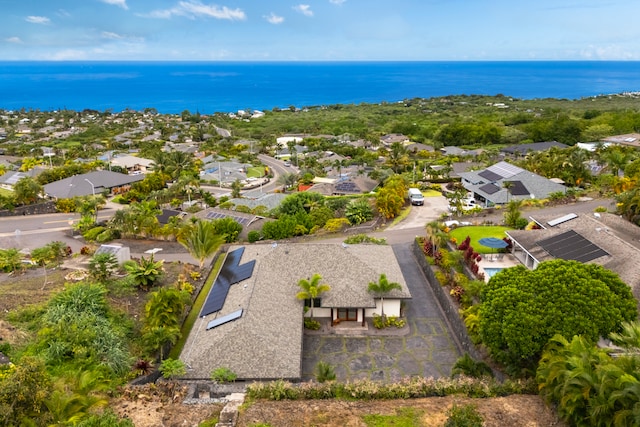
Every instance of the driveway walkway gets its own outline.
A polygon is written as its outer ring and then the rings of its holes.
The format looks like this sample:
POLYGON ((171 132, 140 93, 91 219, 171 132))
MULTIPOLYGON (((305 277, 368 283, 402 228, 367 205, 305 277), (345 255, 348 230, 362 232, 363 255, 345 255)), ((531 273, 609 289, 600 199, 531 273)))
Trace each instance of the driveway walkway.
POLYGON ((460 355, 458 348, 448 330, 447 324, 431 290, 426 283, 426 278, 418 266, 411 250, 411 243, 393 245, 393 249, 413 298, 407 302, 405 311, 408 322, 408 331, 403 335, 397 335, 397 331, 392 331, 389 336, 371 335, 360 336, 344 335, 305 335, 303 346, 303 381, 314 378, 314 370, 317 363, 323 361, 333 365, 338 380, 343 381, 362 379, 393 381, 409 376, 441 377, 450 375, 452 366, 460 355))

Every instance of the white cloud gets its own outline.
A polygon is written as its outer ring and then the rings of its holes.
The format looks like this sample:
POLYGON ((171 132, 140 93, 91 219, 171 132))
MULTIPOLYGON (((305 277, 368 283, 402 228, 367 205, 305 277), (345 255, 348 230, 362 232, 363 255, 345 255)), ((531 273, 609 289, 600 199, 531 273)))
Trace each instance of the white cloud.
POLYGON ((67 49, 69 50, 64 50, 50 54, 43 55, 43 59, 50 60, 58 61, 73 60, 79 60, 88 58, 86 52, 79 50, 67 49))
POLYGON ((15 37, 10 37, 5 39, 6 42, 11 43, 20 44, 24 42, 18 37, 14 36, 15 37))
POLYGON ((347 1, 345 0, 329 0, 329 2, 333 4, 340 5, 344 4, 347 1))
POLYGON ((295 6, 292 8, 306 16, 310 17, 314 14, 312 10, 311 9, 310 5, 304 4, 300 4, 295 6))
POLYGON ((126 0, 100 0, 104 3, 117 6, 122 8, 126 10, 128 10, 128 7, 126 3, 126 0))
POLYGON ((104 31, 101 34, 102 38, 115 40, 119 40, 124 38, 123 36, 116 33, 104 31))
POLYGON ((282 24, 280 23, 284 22, 284 17, 276 15, 276 14, 272 12, 270 15, 265 15, 264 17, 269 23, 277 25, 278 24, 282 24))
POLYGON ((168 19, 174 16, 183 16, 192 19, 200 17, 208 17, 217 19, 238 20, 246 20, 245 12, 238 8, 232 9, 225 6, 220 7, 216 5, 206 5, 196 0, 192 0, 190 1, 180 1, 177 6, 170 9, 158 10, 154 11, 149 14, 150 17, 168 19))
POLYGON ((50 19, 46 17, 42 16, 27 16, 25 19, 27 22, 37 24, 48 24, 50 21, 50 19))

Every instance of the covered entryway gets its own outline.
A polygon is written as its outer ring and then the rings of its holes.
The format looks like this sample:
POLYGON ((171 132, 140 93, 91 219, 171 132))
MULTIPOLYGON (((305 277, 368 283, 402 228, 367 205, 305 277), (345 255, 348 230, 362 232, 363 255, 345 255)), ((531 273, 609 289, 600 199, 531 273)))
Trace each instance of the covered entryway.
POLYGON ((358 319, 358 309, 354 308, 338 308, 337 317, 340 321, 357 321, 358 319))

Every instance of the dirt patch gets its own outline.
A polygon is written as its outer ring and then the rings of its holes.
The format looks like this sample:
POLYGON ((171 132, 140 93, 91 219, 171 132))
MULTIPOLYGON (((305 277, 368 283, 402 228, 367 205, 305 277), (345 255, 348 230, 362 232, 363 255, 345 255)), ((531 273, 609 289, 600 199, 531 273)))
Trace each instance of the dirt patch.
POLYGON ((171 427, 198 426, 201 422, 206 421, 218 416, 224 405, 220 404, 202 404, 186 405, 181 403, 185 397, 187 389, 179 386, 175 390, 167 387, 165 383, 134 387, 127 387, 120 398, 114 399, 110 402, 109 407, 122 417, 130 419, 136 427, 171 427))
POLYGON ((248 427, 257 423, 267 423, 273 427, 299 427, 307 426, 330 427, 366 427, 362 417, 369 414, 394 415, 400 408, 412 408, 421 414, 421 426, 442 426, 447 418, 446 412, 454 405, 474 404, 485 420, 484 427, 519 427, 566 426, 544 402, 538 395, 515 395, 505 397, 482 399, 474 399, 454 396, 399 400, 352 401, 338 400, 278 401, 257 401, 247 406, 241 413, 237 427, 248 427))

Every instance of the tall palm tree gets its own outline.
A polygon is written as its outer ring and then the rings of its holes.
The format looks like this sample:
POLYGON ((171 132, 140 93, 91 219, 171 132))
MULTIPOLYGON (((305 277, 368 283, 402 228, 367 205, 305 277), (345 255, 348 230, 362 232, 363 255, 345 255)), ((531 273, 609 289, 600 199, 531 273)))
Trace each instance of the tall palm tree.
POLYGON ((322 279, 321 275, 315 272, 309 280, 305 279, 301 279, 298 283, 298 286, 302 289, 296 294, 296 298, 302 300, 310 299, 310 317, 313 318, 314 299, 318 298, 321 294, 330 290, 331 288, 328 284, 320 283, 322 279))
POLYGON ((179 236, 178 241, 181 244, 188 250, 191 255, 199 261, 199 268, 203 267, 205 259, 213 255, 225 241, 223 236, 216 234, 214 225, 209 221, 203 220, 199 220, 193 225, 189 225, 187 230, 179 236))
POLYGON ((374 294, 380 298, 381 302, 381 316, 385 318, 384 307, 384 296, 389 293, 394 289, 401 290, 402 288, 400 284, 396 282, 389 282, 385 274, 381 274, 378 282, 370 282, 368 285, 368 291, 374 294))

